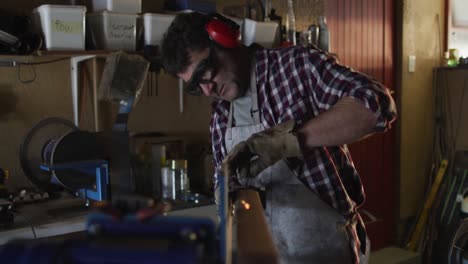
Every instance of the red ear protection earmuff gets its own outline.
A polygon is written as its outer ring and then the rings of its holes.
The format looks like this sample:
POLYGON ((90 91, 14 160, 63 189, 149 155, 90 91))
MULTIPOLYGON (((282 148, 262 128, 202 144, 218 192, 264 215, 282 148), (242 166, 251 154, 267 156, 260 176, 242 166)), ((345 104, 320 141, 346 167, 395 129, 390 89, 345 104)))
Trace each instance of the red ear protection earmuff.
POLYGON ((223 47, 228 48, 232 48, 236 47, 240 45, 240 26, 235 22, 225 17, 218 14, 215 14, 211 20, 206 24, 205 29, 207 30, 208 34, 213 41, 223 47))

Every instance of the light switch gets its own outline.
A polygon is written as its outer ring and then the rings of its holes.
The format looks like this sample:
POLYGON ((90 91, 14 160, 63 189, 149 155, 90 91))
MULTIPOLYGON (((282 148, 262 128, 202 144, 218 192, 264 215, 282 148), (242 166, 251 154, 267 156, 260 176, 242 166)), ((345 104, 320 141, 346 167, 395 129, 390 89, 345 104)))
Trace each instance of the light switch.
POLYGON ((408 72, 412 73, 415 72, 416 57, 415 55, 411 55, 409 56, 408 65, 408 72))

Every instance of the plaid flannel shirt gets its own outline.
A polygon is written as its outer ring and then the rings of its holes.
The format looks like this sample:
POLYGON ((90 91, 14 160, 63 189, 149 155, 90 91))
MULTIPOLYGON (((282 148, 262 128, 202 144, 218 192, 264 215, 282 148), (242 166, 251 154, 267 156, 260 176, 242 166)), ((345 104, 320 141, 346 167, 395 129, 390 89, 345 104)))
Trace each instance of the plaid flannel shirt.
MULTIPOLYGON (((337 63, 336 59, 323 52, 310 47, 298 46, 283 48, 257 51, 255 66, 257 79, 258 101, 261 121, 264 127, 268 128, 289 120, 294 119, 299 125, 330 109, 334 105, 343 97, 351 97, 356 99, 377 116, 377 123, 375 127, 375 132, 382 132, 388 129, 396 116, 394 103, 387 89, 374 79, 337 63)), ((350 246, 355 255, 354 262, 358 263, 360 243, 357 237, 356 224, 362 224, 362 220, 356 210, 365 201, 365 195, 360 178, 356 170, 346 145, 317 147, 309 150, 303 148, 303 157, 288 159, 288 165, 301 181, 320 197, 325 202, 333 207, 350 221, 347 229, 351 242, 350 246)), ((210 130, 212 141, 215 171, 214 182, 217 187, 217 179, 220 175, 222 162, 227 153, 224 141, 224 137, 227 127, 230 103, 222 100, 213 102, 213 111, 210 126, 210 130)))

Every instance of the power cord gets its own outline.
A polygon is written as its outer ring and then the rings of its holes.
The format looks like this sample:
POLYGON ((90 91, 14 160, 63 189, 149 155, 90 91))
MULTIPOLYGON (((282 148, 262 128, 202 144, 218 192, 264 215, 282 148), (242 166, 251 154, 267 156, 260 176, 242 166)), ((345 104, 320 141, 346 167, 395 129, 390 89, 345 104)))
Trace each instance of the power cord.
POLYGON ((27 84, 31 83, 35 81, 37 76, 36 70, 34 66, 37 65, 49 64, 62 61, 68 60, 72 57, 62 57, 56 59, 44 61, 36 62, 20 62, 18 63, 17 72, 17 79, 23 84, 27 84), (31 66, 32 71, 33 73, 33 77, 29 79, 22 79, 21 74, 21 66, 23 66, 24 65, 31 66))
POLYGON ((21 74, 21 68, 22 64, 19 64, 17 68, 17 77, 18 81, 19 81, 23 84, 27 84, 31 83, 35 81, 37 76, 35 67, 33 66, 31 66, 32 71, 33 75, 33 77, 29 79, 22 79, 21 74))
POLYGON ((37 65, 48 64, 57 62, 62 61, 68 60, 72 57, 62 57, 55 59, 51 60, 36 62, 22 62, 18 64, 29 65, 37 65))

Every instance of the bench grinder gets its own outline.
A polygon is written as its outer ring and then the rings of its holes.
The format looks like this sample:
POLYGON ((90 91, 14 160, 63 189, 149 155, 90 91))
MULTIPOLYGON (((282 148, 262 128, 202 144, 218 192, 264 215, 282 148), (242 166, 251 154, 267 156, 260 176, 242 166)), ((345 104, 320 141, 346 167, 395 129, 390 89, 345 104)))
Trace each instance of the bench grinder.
POLYGON ((134 188, 130 159, 127 120, 135 100, 138 96, 149 66, 148 62, 139 56, 129 56, 122 52, 118 52, 107 57, 99 89, 100 99, 118 102, 120 106, 115 123, 111 131, 93 132, 82 131, 70 121, 55 117, 43 119, 32 128, 26 135, 20 147, 20 163, 23 170, 28 179, 39 188, 52 194, 64 188, 75 192, 84 198, 101 201, 106 200, 110 201, 131 194, 134 188))

